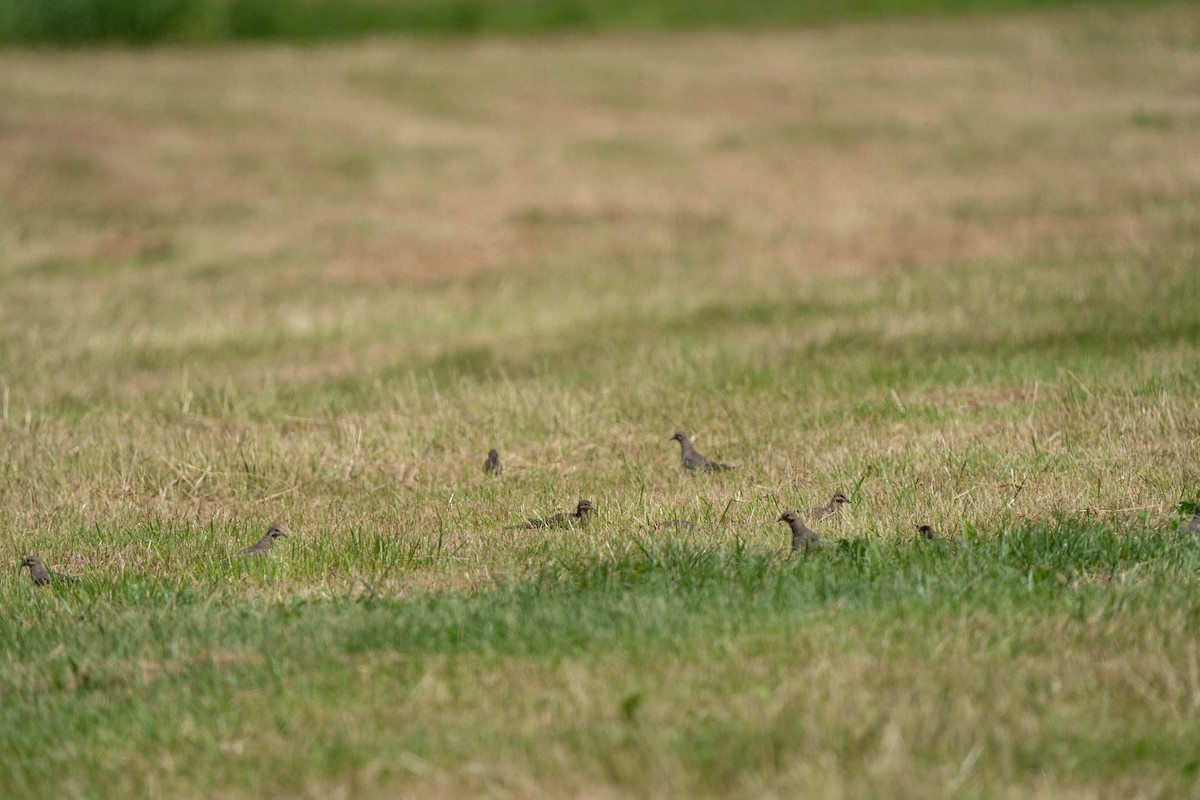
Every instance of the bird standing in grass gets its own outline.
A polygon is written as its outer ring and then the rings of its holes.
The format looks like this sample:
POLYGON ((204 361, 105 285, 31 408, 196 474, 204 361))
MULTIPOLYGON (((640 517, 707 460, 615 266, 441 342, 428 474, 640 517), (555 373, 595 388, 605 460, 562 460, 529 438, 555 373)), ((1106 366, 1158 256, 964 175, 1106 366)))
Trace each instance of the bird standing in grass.
POLYGON ((282 537, 287 538, 288 534, 280 525, 275 524, 270 527, 265 535, 259 540, 242 551, 238 553, 238 557, 250 557, 264 555, 269 552, 275 539, 282 537))
POLYGON ((590 500, 582 499, 578 503, 575 512, 561 512, 544 519, 538 518, 531 518, 524 525, 516 526, 512 529, 558 528, 573 527, 586 528, 589 516, 594 509, 590 500))
POLYGON ((52 583, 68 583, 75 582, 77 578, 63 574, 53 570, 48 570, 39 558, 34 556, 28 556, 22 561, 21 568, 29 567, 33 582, 37 585, 46 585, 52 583))
POLYGON ((1200 502, 1197 502, 1193 515, 1190 521, 1178 529, 1179 533, 1186 535, 1200 534, 1200 502))
POLYGON ((810 547, 820 545, 819 535, 808 527, 800 518, 797 512, 793 510, 789 510, 780 515, 777 521, 788 523, 792 533, 792 541, 791 550, 796 551, 803 549, 806 553, 810 547))
POLYGON ((843 491, 836 491, 832 497, 831 501, 828 505, 815 507, 810 509, 810 517, 816 520, 821 520, 822 518, 836 514, 841 511, 842 507, 850 503, 848 496, 843 491))
POLYGON ((917 529, 921 537, 927 540, 932 541, 936 539, 937 537, 936 531, 928 524, 919 525, 917 529))
POLYGON ((503 465, 500 459, 497 449, 494 448, 489 450, 487 458, 483 466, 485 473, 491 476, 497 477, 501 475, 503 471, 503 465))
POLYGON ((731 470, 732 466, 716 462, 696 451, 686 433, 682 431, 676 431, 670 439, 680 442, 681 449, 681 460, 682 466, 690 471, 713 472, 731 470))

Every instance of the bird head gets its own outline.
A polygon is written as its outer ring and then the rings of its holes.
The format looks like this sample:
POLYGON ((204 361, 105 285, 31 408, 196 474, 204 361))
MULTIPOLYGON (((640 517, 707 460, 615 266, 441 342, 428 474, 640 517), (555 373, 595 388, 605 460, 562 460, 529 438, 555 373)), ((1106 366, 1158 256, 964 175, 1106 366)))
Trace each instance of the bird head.
POLYGON ((935 534, 934 529, 930 525, 925 524, 918 526, 918 530, 923 537, 927 539, 935 539, 935 534))
POLYGON ((498 449, 493 448, 488 451, 488 459, 491 461, 495 461, 499 459, 498 449))
POLYGON ((588 499, 581 499, 577 505, 576 513, 581 516, 594 510, 593 504, 588 499))
POLYGON ((832 502, 835 506, 839 506, 851 503, 849 498, 843 491, 837 491, 832 498, 832 502))
POLYGON ((670 441, 671 440, 677 441, 681 443, 688 441, 688 435, 683 431, 677 431, 670 437, 670 441))
POLYGON ((281 537, 287 538, 288 536, 287 532, 278 524, 274 524, 268 529, 267 534, 273 539, 281 537))
POLYGON ((776 522, 785 522, 789 524, 799 520, 798 514, 792 510, 783 512, 778 518, 776 522))
POLYGON ((21 568, 27 567, 34 568, 40 563, 39 559, 33 556, 28 556, 24 558, 21 564, 21 568))

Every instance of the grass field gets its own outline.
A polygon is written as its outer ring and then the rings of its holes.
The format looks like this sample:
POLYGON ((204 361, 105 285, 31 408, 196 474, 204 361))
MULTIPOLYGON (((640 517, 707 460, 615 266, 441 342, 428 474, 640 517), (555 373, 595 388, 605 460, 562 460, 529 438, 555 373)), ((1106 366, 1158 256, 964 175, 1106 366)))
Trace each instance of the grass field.
POLYGON ((618 35, 230 49, 0 53, 0 552, 0 797, 26 796, 1171 798, 1200 796, 1200 541, 1174 532, 1200 493, 1200 30, 1193 4, 1137 12, 1088 10, 813 31, 618 35), (824 503, 835 488, 855 493, 847 514, 819 525, 826 547, 793 557, 779 512, 824 503), (598 506, 588 531, 508 530, 526 518, 570 508, 583 496, 598 506), (669 436, 682 427, 733 473, 686 475, 669 436), (261 562, 227 561, 275 521, 293 533, 261 562), (33 552, 81 582, 36 588, 16 564, 33 552), (507 461, 503 479, 487 480, 480 466, 493 445, 507 461), (922 521, 944 534, 935 544, 915 540, 922 521), (694 519, 694 533, 659 523, 694 519))
POLYGON ((47 45, 99 45, 117 42, 139 45, 170 43, 198 44, 237 40, 321 41, 372 34, 436 37, 456 37, 476 35, 523 35, 573 31, 652 31, 726 27, 750 29, 786 25, 834 25, 849 22, 996 14, 1025 10, 1080 6, 1108 6, 1127 9, 1161 6, 1164 0, 841 0, 833 4, 822 0, 35 0, 0 0, 0 44, 47 45))

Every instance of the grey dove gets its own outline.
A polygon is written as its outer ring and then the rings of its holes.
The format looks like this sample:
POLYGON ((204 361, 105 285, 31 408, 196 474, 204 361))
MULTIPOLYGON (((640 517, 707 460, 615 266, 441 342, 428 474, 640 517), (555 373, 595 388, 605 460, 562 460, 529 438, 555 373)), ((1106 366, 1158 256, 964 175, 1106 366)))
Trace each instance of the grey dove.
POLYGON ((793 551, 802 550, 806 551, 812 546, 820 546, 820 540, 819 535, 808 527, 800 518, 797 512, 793 510, 789 510, 780 515, 777 521, 786 522, 790 527, 792 534, 792 543, 791 547, 793 551))
POLYGON ((810 517, 816 520, 820 520, 825 517, 835 514, 841 511, 842 507, 850 503, 848 496, 844 492, 836 491, 829 504, 824 506, 813 507, 809 511, 810 517))
POLYGON ((687 434, 682 431, 676 431, 670 439, 679 442, 681 447, 681 460, 682 466, 690 471, 715 472, 733 469, 730 465, 716 462, 695 450, 687 434))
POLYGON ((538 518, 530 518, 526 524, 515 527, 532 529, 537 528, 554 528, 573 527, 586 528, 589 516, 594 509, 590 500, 580 499, 574 512, 561 512, 544 519, 538 518))
POLYGON ((269 527, 267 532, 262 538, 239 553, 238 556, 243 557, 264 555, 269 552, 275 539, 282 537, 287 538, 288 534, 280 525, 275 524, 269 527))
POLYGON ((66 583, 75 582, 77 578, 63 574, 53 570, 48 570, 39 558, 34 556, 27 556, 22 562, 22 568, 29 567, 33 582, 37 585, 46 585, 52 583, 66 583))
POLYGON ((937 537, 936 531, 930 525, 924 524, 917 527, 920 534, 924 539, 932 541, 936 539, 937 537))

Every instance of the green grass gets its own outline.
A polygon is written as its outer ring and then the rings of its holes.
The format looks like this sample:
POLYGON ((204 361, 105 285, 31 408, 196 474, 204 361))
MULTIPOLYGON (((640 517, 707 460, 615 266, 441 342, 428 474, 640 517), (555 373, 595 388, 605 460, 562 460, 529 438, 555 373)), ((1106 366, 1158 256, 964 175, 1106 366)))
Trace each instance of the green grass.
POLYGON ((799 30, 272 46, 0 52, 0 412, 0 664, 0 797, 222 796, 417 796, 1173 798, 1200 794, 1200 540, 1177 532, 1200 496, 1200 334, 1192 298, 1200 295, 1199 202, 1193 172, 1200 63, 1190 4, 1143 11, 1075 9, 1048 14, 799 30), (840 488, 854 499, 841 516, 818 524, 825 547, 793 556, 780 511, 823 504, 840 488), (598 509, 586 532, 515 529, 526 518, 568 509, 584 496, 598 509), (669 434, 683 427, 732 473, 686 474, 669 434), (16 565, 31 552, 80 582, 39 588, 16 565), (262 561, 229 560, 276 521, 292 532, 262 561), (481 472, 489 446, 507 463, 501 481, 481 472), (918 542, 915 526, 928 522, 943 540, 918 542))
MULTIPOLYGON (((986 13, 1094 4, 1099 0, 907 0, 900 2, 870 0, 824 3, 811 0, 700 0, 654 0, 647 2, 600 0, 71 0, 0 0, 0 42, 30 44, 148 43, 270 39, 310 41, 385 33, 449 36, 484 34, 532 34, 562 31, 624 30, 665 30, 734 26, 821 25, 862 21, 986 13)), ((1129 7, 1146 6, 1148 0, 1107 0, 1111 4, 1129 7)))
MULTIPOLYGON (((90 577, 80 586, 50 594, 10 583, 3 602, 27 607, 31 621, 4 626, 0 641, 20 666, 7 669, 1 740, 10 756, 7 787, 22 795, 49 781, 70 793, 144 793, 166 784, 190 794, 226 790, 288 794, 362 781, 423 783, 441 773, 472 790, 514 790, 567 767, 576 780, 642 792, 670 768, 670 790, 702 794, 745 793, 764 779, 779 790, 838 785, 822 764, 863 765, 842 777, 854 791, 915 790, 927 782, 981 789, 1018 770, 1077 790, 1135 778, 1182 790, 1196 781, 1195 641, 1175 635, 1198 620, 1194 591, 1200 544, 1160 532, 1063 523, 938 542, 840 540, 807 559, 744 546, 714 548, 636 538, 611 555, 596 557, 557 547, 534 576, 474 592, 400 597, 368 590, 258 602, 230 589, 217 570, 199 585, 136 576, 90 577), (924 766, 912 772, 888 759, 898 740, 924 766), (1111 653, 1137 648, 1145 672, 1129 672, 1111 653), (352 728, 327 715, 329 707, 355 707, 352 728), (270 769, 247 769, 265 743, 271 754, 270 769), (529 716, 550 712, 548 729, 523 730, 529 716), (181 763, 147 755, 187 752, 181 763), (546 752, 546 733, 558 741, 559 755, 546 752), (953 715, 938 706, 955 697, 953 715)), ((339 554, 331 562, 364 561, 358 550, 339 554)))

